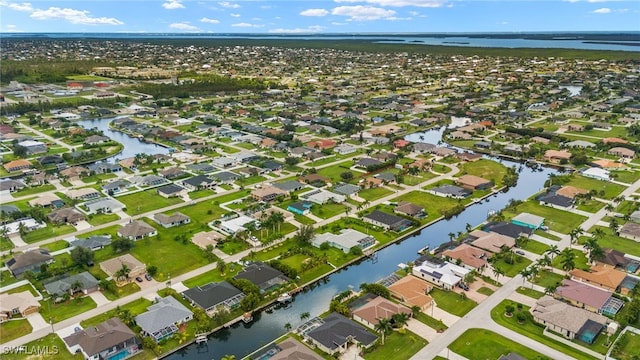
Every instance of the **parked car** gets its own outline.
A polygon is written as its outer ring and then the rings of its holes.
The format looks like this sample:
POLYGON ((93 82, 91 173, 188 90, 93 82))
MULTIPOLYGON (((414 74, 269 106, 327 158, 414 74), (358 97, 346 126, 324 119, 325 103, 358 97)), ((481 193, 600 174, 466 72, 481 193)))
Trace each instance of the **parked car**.
POLYGON ((149 274, 145 274, 145 277, 147 281, 151 281, 152 279, 152 278, 149 274))
POLYGON ((516 254, 524 256, 525 254, 525 252, 521 250, 516 250, 515 252, 516 254))
POLYGON ((144 282, 143 281, 142 277, 139 276, 135 278, 136 281, 142 283, 140 282, 144 282))
POLYGON ((461 288, 466 291, 470 290, 469 289, 468 285, 467 284, 463 282, 459 282, 458 285, 461 288))

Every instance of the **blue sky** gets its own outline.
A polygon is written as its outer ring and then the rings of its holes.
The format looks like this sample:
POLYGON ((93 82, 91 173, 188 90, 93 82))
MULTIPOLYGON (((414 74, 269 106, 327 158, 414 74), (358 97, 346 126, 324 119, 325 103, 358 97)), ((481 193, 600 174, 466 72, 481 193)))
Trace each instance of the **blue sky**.
POLYGON ((506 32, 529 31, 640 31, 640 0, 492 0, 335 0, 331 1, 295 0, 268 1, 256 0, 232 1, 175 0, 126 0, 46 1, 35 0, 30 2, 0 0, 0 32, 164 32, 257 33, 331 33, 380 32, 506 32))

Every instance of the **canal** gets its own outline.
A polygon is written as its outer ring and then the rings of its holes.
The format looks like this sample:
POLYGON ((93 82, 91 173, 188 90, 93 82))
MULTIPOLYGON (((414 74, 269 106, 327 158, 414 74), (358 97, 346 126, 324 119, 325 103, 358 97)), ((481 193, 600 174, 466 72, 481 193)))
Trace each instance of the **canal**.
MULTIPOLYGON (((542 189, 544 181, 556 170, 539 167, 535 170, 513 162, 501 161, 507 166, 515 166, 521 170, 518 184, 504 192, 498 193, 469 207, 456 217, 438 222, 400 242, 380 250, 374 258, 361 261, 331 275, 323 281, 296 295, 290 307, 275 310, 271 313, 254 314, 254 321, 248 324, 238 323, 230 328, 219 331, 210 336, 206 346, 192 344, 166 357, 167 360, 188 359, 218 360, 226 355, 235 355, 238 360, 286 333, 285 324, 289 323, 294 328, 303 322, 300 318, 301 313, 308 312, 313 317, 327 311, 329 303, 333 296, 352 287, 357 290, 360 284, 375 282, 397 270, 399 263, 405 263, 416 259, 418 250, 429 244, 431 249, 447 241, 451 232, 465 231, 466 224, 477 225, 486 220, 488 213, 502 209, 512 199, 525 199, 542 189)), ((434 133, 424 135, 424 141, 433 140, 434 133)))
POLYGON ((121 153, 115 155, 102 161, 113 162, 134 156, 139 153, 146 154, 169 154, 169 148, 150 143, 145 143, 134 137, 130 137, 126 134, 122 132, 113 130, 109 127, 109 123, 117 118, 103 118, 99 119, 94 119, 78 121, 77 124, 86 129, 91 129, 96 128, 104 133, 104 135, 123 145, 123 149, 121 153))

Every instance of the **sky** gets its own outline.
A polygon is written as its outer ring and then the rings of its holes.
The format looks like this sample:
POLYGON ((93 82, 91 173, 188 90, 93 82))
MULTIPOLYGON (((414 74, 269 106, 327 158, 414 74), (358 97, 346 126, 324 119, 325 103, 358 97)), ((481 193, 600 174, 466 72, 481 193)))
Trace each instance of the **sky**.
POLYGON ((255 0, 226 1, 190 0, 76 0, 59 1, 33 0, 29 2, 0 0, 0 32, 73 32, 220 33, 310 33, 459 32, 524 32, 547 31, 640 31, 640 0, 399 0, 283 0, 277 1, 255 0))

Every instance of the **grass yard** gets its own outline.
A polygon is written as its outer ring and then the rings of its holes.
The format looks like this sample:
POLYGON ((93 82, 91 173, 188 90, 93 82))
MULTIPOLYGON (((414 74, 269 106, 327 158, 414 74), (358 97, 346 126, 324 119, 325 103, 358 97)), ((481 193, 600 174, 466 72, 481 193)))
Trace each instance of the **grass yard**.
POLYGON ((488 296, 492 295, 494 292, 495 291, 487 287, 482 287, 477 290, 478 293, 488 296))
POLYGON ((625 183, 631 184, 640 179, 640 171, 611 171, 610 176, 611 174, 611 177, 618 181, 625 183))
POLYGON ((594 199, 590 199, 592 200, 580 200, 577 209, 580 210, 592 213, 596 212, 605 206, 605 203, 599 201, 594 199))
POLYGON ((462 317, 474 308, 477 304, 476 302, 470 299, 461 297, 461 294, 451 291, 445 291, 440 289, 434 288, 429 294, 435 301, 438 307, 443 310, 457 316, 462 317))
POLYGON ((492 264, 492 266, 504 270, 505 276, 512 277, 516 276, 521 270, 525 268, 531 264, 531 260, 521 256, 514 254, 513 255, 514 260, 512 264, 507 263, 504 258, 499 259, 492 264))
POLYGON ((550 240, 556 241, 560 241, 561 240, 559 237, 552 234, 539 229, 534 230, 534 234, 541 236, 550 240))
POLYGON ((140 287, 134 282, 129 283, 120 287, 116 286, 115 281, 111 280, 113 290, 103 291, 104 296, 109 300, 113 301, 125 296, 132 294, 140 290, 140 287))
POLYGON ((611 354, 612 357, 619 360, 632 360, 637 359, 637 354, 640 354, 640 335, 632 332, 628 331, 617 340, 616 345, 613 350, 611 354))
POLYGON ((599 197, 610 200, 617 196, 624 190, 624 186, 610 182, 607 182, 586 177, 582 176, 576 175, 571 177, 570 181, 564 185, 571 185, 580 188, 588 190, 595 190, 598 192, 597 197, 599 197), (604 195, 600 195, 600 191, 604 191, 604 195))
MULTIPOLYGON (((640 256, 640 248, 637 241, 632 240, 620 237, 612 233, 612 231, 608 227, 596 226, 588 230, 591 234, 597 228, 601 228, 605 234, 602 238, 598 240, 599 245, 604 248, 609 248, 613 249, 632 255, 636 256, 640 256)), ((582 244, 586 239, 586 237, 581 237, 578 242, 582 244)))
POLYGON ((519 333, 531 339, 539 342, 566 354, 578 360, 594 358, 566 345, 543 335, 543 331, 544 327, 534 322, 532 318, 529 314, 529 306, 522 305, 521 309, 517 309, 516 303, 509 300, 504 300, 491 310, 491 316, 494 321, 503 326, 519 333), (508 304, 516 307, 515 312, 521 311, 528 317, 523 324, 518 323, 515 314, 510 318, 505 315, 505 309, 508 304))
MULTIPOLYGON (((576 249, 572 249, 572 251, 576 256, 574 260, 576 270, 577 269, 581 269, 587 271, 590 269, 587 258, 585 253, 576 249)), ((555 255, 552 261, 552 265, 554 268, 562 270, 562 256, 555 255)))
POLYGON ((339 214, 344 214, 347 208, 347 206, 340 204, 332 203, 328 203, 323 205, 313 205, 311 209, 312 214, 323 219, 327 219, 339 214))
POLYGON ((358 193, 358 196, 366 200, 371 201, 379 199, 393 193, 392 191, 383 187, 379 187, 377 188, 372 188, 363 190, 358 193))
POLYGON ((197 286, 201 286, 207 284, 211 282, 219 282, 234 276, 238 273, 241 268, 242 267, 233 263, 228 263, 224 275, 222 275, 219 271, 215 270, 209 271, 185 281, 182 283, 189 288, 197 286))
POLYGON ((524 287, 521 286, 516 289, 516 292, 535 299, 540 299, 543 295, 544 297, 544 293, 530 288, 524 287))
POLYGON ((367 360, 387 360, 391 359, 398 360, 402 360, 409 359, 421 349, 429 343, 422 338, 408 330, 402 329, 403 330, 394 331, 385 337, 385 341, 384 345, 379 344, 375 345, 373 349, 364 353, 364 358, 367 360))
POLYGON ((80 354, 71 354, 62 340, 55 334, 49 334, 41 338, 23 345, 29 350, 35 352, 39 349, 47 349, 50 351, 43 351, 44 353, 36 355, 27 356, 26 354, 18 352, 13 352, 3 353, 2 358, 4 360, 22 360, 26 359, 39 360, 47 359, 64 360, 79 360, 85 358, 80 354))
POLYGON ((15 283, 20 280, 12 276, 10 272, 7 270, 2 270, 4 271, 0 271, 0 287, 2 287, 15 283))
POLYGON ((294 219, 300 223, 304 225, 312 225, 316 223, 315 221, 303 215, 295 214, 294 215, 294 219))
POLYGON ((4 343, 28 334, 32 332, 32 327, 27 319, 17 319, 13 320, 6 321, 0 324, 0 343, 4 343))
POLYGON ((458 175, 466 174, 478 176, 488 180, 492 180, 497 187, 503 186, 503 179, 507 171, 505 166, 498 162, 486 159, 482 159, 472 162, 465 162, 460 167, 460 172, 458 175))
POLYGON ((219 242, 218 241, 217 248, 223 252, 228 255, 233 255, 245 250, 249 248, 249 244, 247 242, 235 239, 231 241, 219 242))
POLYGON ((127 214, 132 215, 136 215, 148 212, 182 202, 181 198, 165 198, 157 194, 156 189, 151 189, 118 197, 117 200, 125 204, 127 214))
POLYGON ((245 178, 244 177, 238 180, 237 179, 237 184, 241 185, 246 186, 262 182, 266 180, 267 180, 267 178, 263 176, 256 175, 245 178))
POLYGON ((421 312, 416 316, 414 316, 415 319, 434 329, 438 331, 443 331, 447 329, 448 327, 441 321, 443 320, 437 320, 434 318, 422 312, 421 312))
POLYGON ((40 301, 41 307, 40 312, 45 321, 51 318, 54 323, 73 317, 96 307, 97 306, 93 299, 87 296, 83 297, 79 297, 57 304, 54 303, 53 299, 44 300, 40 301))
POLYGON ((114 221, 118 220, 121 218, 116 214, 92 214, 88 216, 87 222, 92 225, 95 226, 108 223, 114 221))
MULTIPOLYGON (((146 311, 146 310, 152 303, 151 301, 144 298, 140 298, 128 303, 121 306, 120 305, 120 309, 125 309, 130 311, 131 315, 135 316, 140 314, 146 311)), ((94 326, 103 322, 113 317, 117 317, 117 309, 112 309, 107 312, 103 313, 91 318, 81 321, 80 324, 83 328, 94 326)))
POLYGON ((71 225, 67 225, 55 226, 49 225, 44 228, 42 228, 27 232, 24 236, 20 237, 27 243, 32 243, 73 232, 77 230, 71 225))
POLYGON ((190 199, 197 199, 215 194, 215 191, 207 189, 205 189, 201 190, 193 191, 188 194, 190 199))
POLYGON ((452 343, 448 348, 452 351, 470 360, 498 359, 502 355, 506 355, 511 352, 515 352, 527 359, 548 359, 548 358, 522 345, 489 330, 473 328, 466 331, 452 343))
MULTIPOLYGON (((341 172, 350 171, 349 169, 354 163, 350 160, 320 169, 317 170, 317 174, 330 178, 332 183, 338 183, 343 181, 340 176, 341 172)), ((355 173, 354 179, 357 177, 358 173, 355 173)))
POLYGON ((11 194, 14 198, 16 198, 29 195, 38 194, 47 191, 55 190, 56 189, 54 185, 50 184, 46 184, 44 185, 33 187, 28 187, 22 190, 18 191, 15 192, 11 194))
POLYGON ((576 214, 541 205, 537 201, 529 200, 518 205, 515 211, 507 208, 502 211, 505 217, 509 219, 523 212, 527 212, 536 215, 540 216, 545 218, 545 224, 552 230, 565 234, 567 234, 576 227, 577 224, 580 224, 586 220, 586 217, 576 214))
POLYGON ((521 248, 527 251, 540 255, 545 253, 549 248, 549 246, 543 243, 539 242, 535 240, 527 240, 525 244, 521 248))
POLYGON ((442 212, 453 208, 460 204, 465 205, 471 201, 467 199, 461 200, 446 197, 442 197, 421 191, 413 191, 393 199, 394 202, 407 201, 423 207, 427 213, 427 216, 421 220, 422 223, 426 223, 436 219, 442 216, 442 212))
POLYGON ((1 238, 0 239, 0 251, 6 251, 14 248, 15 247, 13 243, 10 240, 3 237, 1 238))
POLYGON ((329 231, 337 234, 341 229, 350 228, 361 232, 370 234, 379 242, 378 246, 389 242, 397 238, 398 234, 380 229, 362 221, 360 219, 348 218, 344 217, 330 224, 322 226, 321 228, 316 230, 316 233, 321 233, 329 231))
POLYGON ((98 182, 104 180, 112 179, 117 177, 117 175, 113 173, 103 173, 105 174, 100 174, 84 177, 81 180, 85 183, 89 183, 98 182))
POLYGON ((542 286, 540 287, 547 288, 553 286, 557 286, 565 278, 561 275, 547 270, 542 270, 536 277, 532 282, 537 285, 542 286))
POLYGON ((69 247, 69 243, 68 242, 63 240, 60 240, 55 242, 46 244, 41 247, 45 249, 46 249, 50 252, 52 252, 60 250, 69 247))

